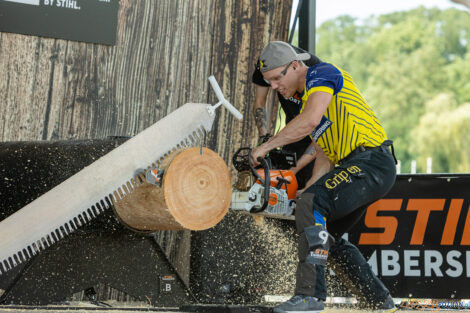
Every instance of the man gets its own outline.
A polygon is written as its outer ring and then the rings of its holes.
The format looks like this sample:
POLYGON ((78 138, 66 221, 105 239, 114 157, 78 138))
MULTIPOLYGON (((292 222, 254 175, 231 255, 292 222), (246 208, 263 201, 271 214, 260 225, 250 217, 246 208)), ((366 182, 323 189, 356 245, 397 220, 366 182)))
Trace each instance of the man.
POLYGON ((301 113, 293 119, 276 135, 272 137, 252 152, 251 161, 254 165, 272 149, 300 140, 307 135, 311 136, 312 142, 306 154, 300 158, 298 168, 315 159, 313 174, 298 199, 295 216, 297 231, 299 235, 299 262, 296 275, 296 288, 294 297, 274 309, 275 312, 321 312, 324 308, 323 302, 326 298, 325 266, 328 254, 343 264, 342 268, 348 269, 346 274, 363 297, 375 304, 375 308, 385 312, 392 312, 396 310, 388 290, 378 279, 356 247, 341 237, 346 232, 360 219, 368 205, 385 195, 393 185, 396 174, 394 157, 389 149, 391 144, 377 118, 358 90, 349 74, 336 66, 322 62, 308 68, 302 61, 309 58, 308 54, 298 53, 289 45, 283 42, 276 41, 268 44, 260 55, 260 69, 265 80, 285 98, 290 98, 297 92, 302 94, 302 104, 301 113))
MULTIPOLYGON (((260 68, 259 59, 254 72, 253 71, 252 82, 256 85, 255 94, 255 98, 253 108, 253 112, 258 130, 259 138, 258 142, 261 144, 268 140, 271 136, 272 130, 268 129, 267 122, 267 115, 265 107, 268 93, 270 88, 270 84, 264 80, 260 68)), ((302 104, 300 93, 297 92, 289 98, 285 98, 277 92, 278 97, 281 107, 285 114, 285 121, 287 125, 293 118, 299 114, 302 104)), ((288 151, 295 152, 298 157, 302 155, 310 144, 311 140, 309 136, 305 136, 304 138, 296 142, 283 146, 288 151)), ((300 188, 304 188, 306 181, 311 177, 313 169, 313 162, 308 162, 310 163, 295 173, 300 188)), ((304 64, 309 67, 317 64, 321 62, 319 58, 312 54, 309 54, 309 59, 305 60, 304 64)), ((296 53, 309 53, 301 49, 293 46, 292 46, 296 53)))

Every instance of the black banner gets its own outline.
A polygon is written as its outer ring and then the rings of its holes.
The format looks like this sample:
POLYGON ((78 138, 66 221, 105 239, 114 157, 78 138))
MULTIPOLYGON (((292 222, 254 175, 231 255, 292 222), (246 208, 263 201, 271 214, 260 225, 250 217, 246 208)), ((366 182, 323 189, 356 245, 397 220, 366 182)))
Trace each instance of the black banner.
POLYGON ((117 15, 119 5, 118 0, 0 0, 0 31, 57 38, 80 41, 113 45, 116 41, 117 15))
POLYGON ((369 264, 387 286, 394 297, 414 298, 455 299, 470 298, 470 288, 466 287, 470 277, 470 175, 459 175, 446 174, 442 175, 400 175, 390 193, 383 199, 376 202, 369 206, 364 217, 348 234, 349 240, 357 246, 369 260, 369 264))

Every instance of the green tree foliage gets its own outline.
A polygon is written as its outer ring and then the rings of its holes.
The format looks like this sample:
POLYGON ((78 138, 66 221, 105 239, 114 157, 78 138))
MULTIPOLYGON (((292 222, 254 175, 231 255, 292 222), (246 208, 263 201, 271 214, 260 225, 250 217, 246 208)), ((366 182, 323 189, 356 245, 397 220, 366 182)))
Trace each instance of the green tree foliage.
POLYGON ((457 107, 455 99, 451 94, 440 94, 426 104, 426 113, 420 117, 419 124, 413 131, 413 144, 419 156, 418 162, 421 164, 426 164, 426 156, 433 156, 433 162, 437 164, 439 172, 470 172, 470 135, 470 102, 457 107))
POLYGON ((349 16, 342 16, 324 23, 317 29, 317 54, 322 60, 336 64, 350 72, 367 100, 377 113, 390 138, 394 140, 398 159, 402 159, 402 167, 406 172, 412 159, 417 159, 419 168, 424 169, 426 157, 433 157, 433 172, 469 172, 470 145, 468 143, 468 128, 465 123, 469 125, 470 99, 470 16, 468 12, 455 9, 442 10, 420 7, 412 10, 383 15, 360 21, 349 16), (461 153, 453 150, 458 148, 461 153))

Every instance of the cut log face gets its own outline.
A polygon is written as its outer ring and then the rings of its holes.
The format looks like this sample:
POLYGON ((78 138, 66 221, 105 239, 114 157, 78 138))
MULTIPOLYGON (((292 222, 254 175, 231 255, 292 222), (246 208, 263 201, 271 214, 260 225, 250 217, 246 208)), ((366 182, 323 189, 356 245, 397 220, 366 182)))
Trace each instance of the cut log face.
POLYGON ((114 203, 115 210, 120 220, 127 226, 133 229, 143 231, 166 230, 203 230, 215 226, 226 214, 230 205, 232 189, 229 169, 223 160, 213 150, 198 147, 175 152, 170 155, 158 166, 165 171, 161 188, 146 182, 137 182, 133 191, 114 203))

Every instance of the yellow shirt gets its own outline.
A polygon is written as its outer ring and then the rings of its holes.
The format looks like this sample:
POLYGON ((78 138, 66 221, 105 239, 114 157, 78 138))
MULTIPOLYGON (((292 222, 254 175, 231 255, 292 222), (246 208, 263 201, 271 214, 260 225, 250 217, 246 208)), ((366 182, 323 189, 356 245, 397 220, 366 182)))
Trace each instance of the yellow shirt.
POLYGON ((337 164, 341 160, 347 156, 355 149, 360 146, 372 147, 381 145, 387 138, 386 134, 379 121, 375 115, 372 109, 364 99, 355 85, 351 76, 345 71, 331 64, 322 62, 309 68, 307 74, 305 87, 302 96, 302 107, 300 111, 301 113, 309 96, 317 91, 322 91, 332 94, 332 99, 324 115, 321 122, 310 136, 315 140, 325 153, 333 164, 337 164))

